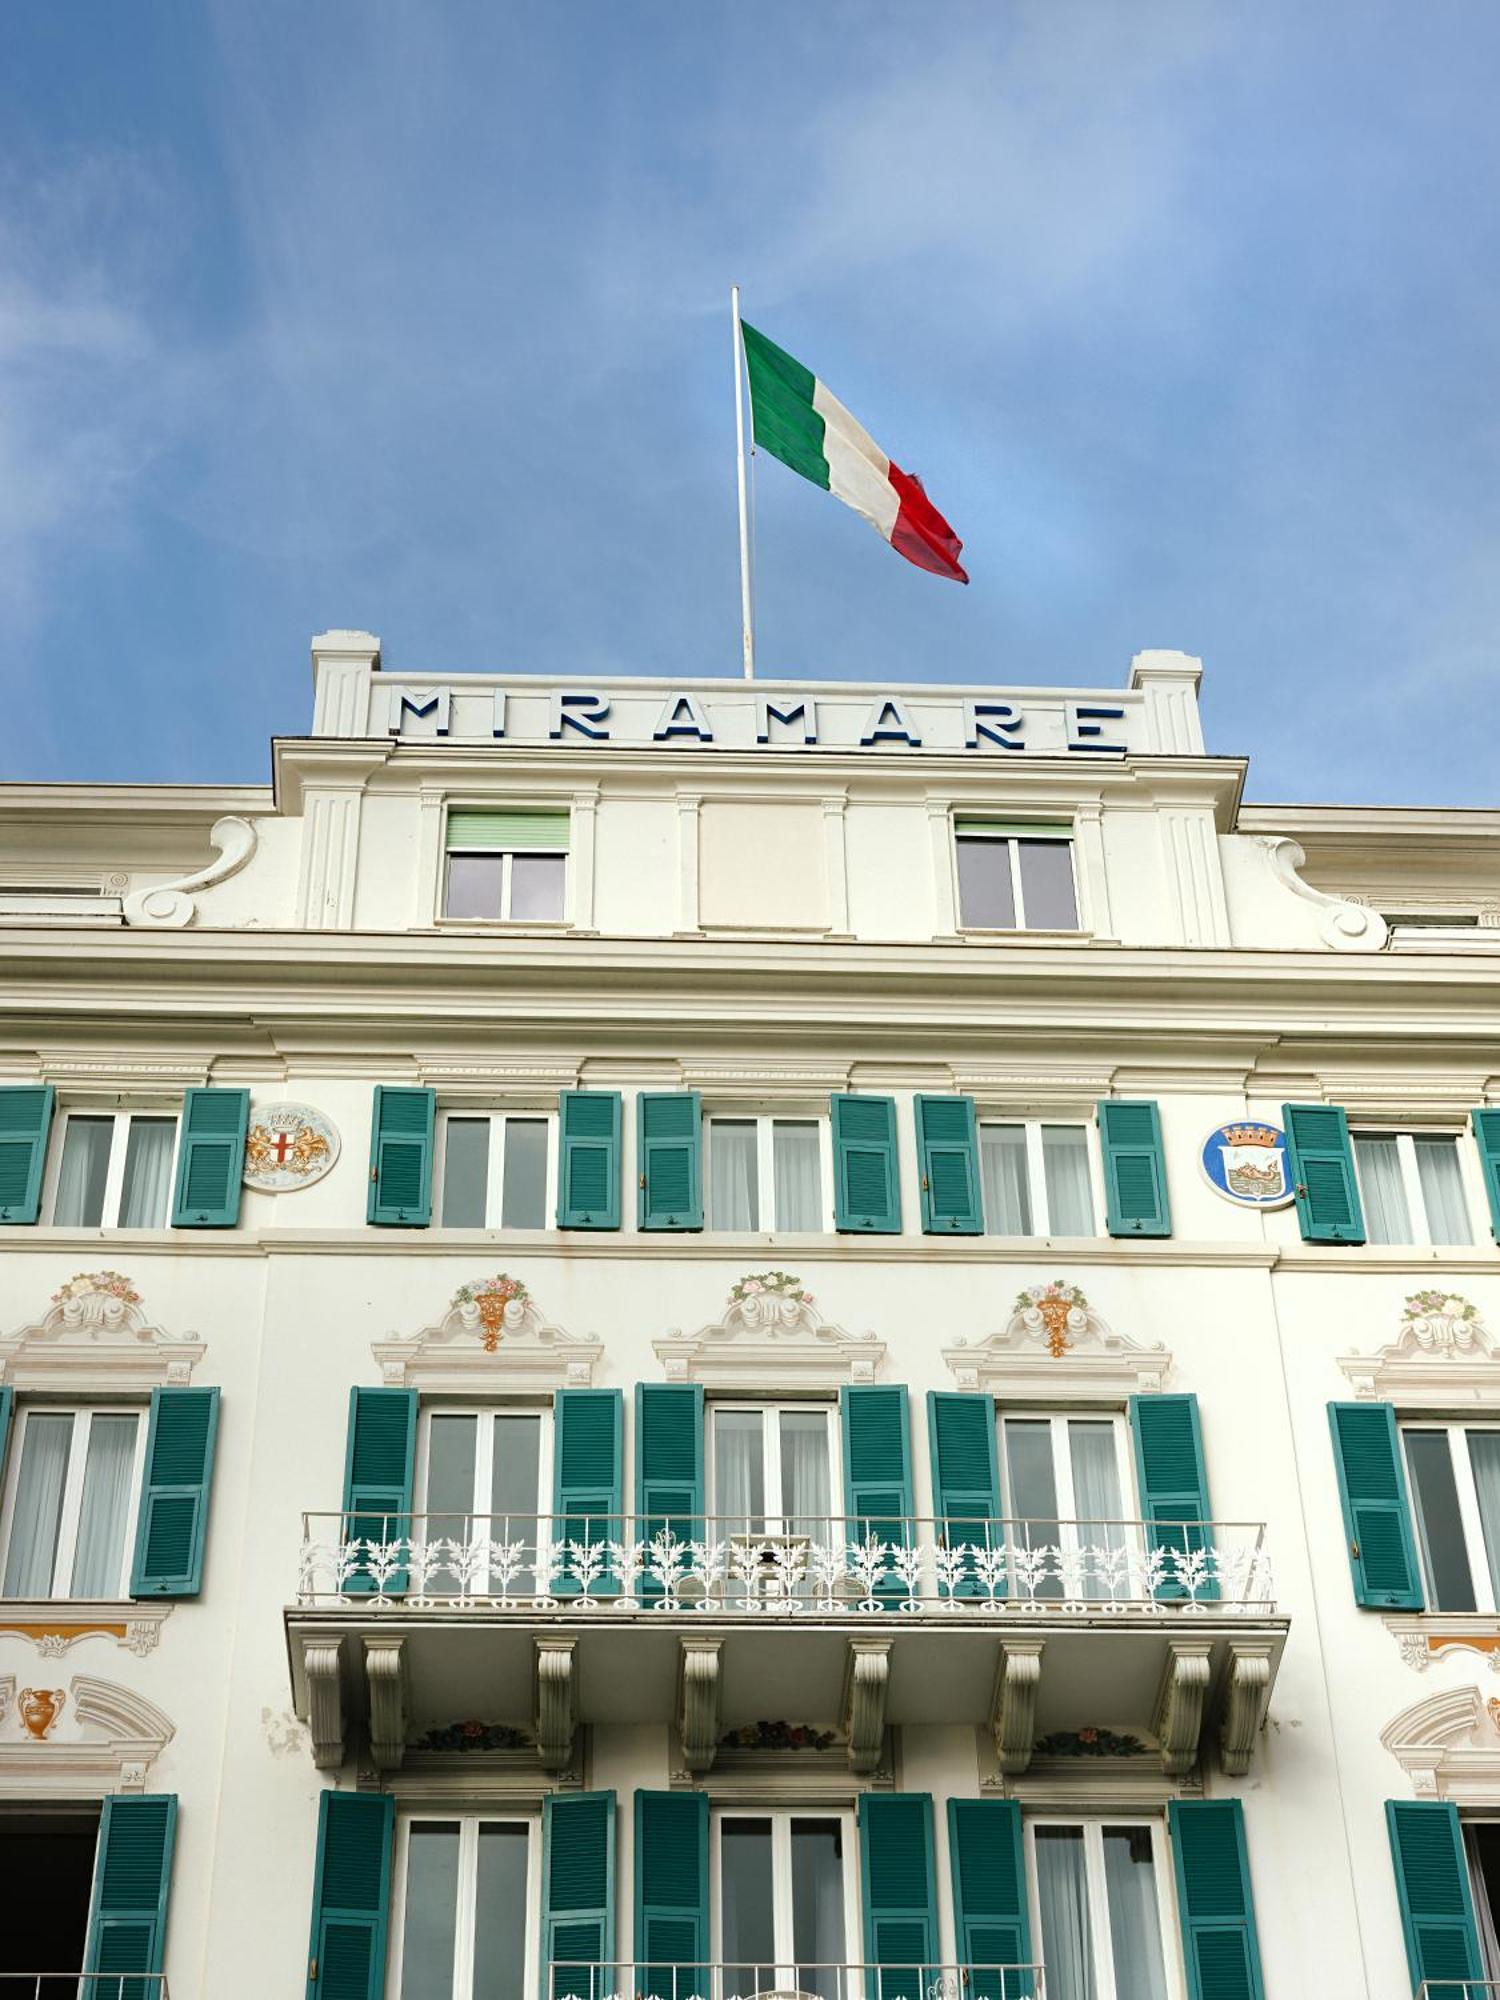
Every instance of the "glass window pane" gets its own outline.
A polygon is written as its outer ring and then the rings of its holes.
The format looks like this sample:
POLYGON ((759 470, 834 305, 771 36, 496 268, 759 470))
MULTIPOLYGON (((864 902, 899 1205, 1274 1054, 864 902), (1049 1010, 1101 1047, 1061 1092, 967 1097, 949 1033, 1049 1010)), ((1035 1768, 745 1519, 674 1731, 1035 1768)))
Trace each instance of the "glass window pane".
POLYGON ((1103 1830, 1104 1869, 1114 1967, 1116 2000, 1166 2000, 1167 1991, 1151 1830, 1145 1826, 1106 1826, 1103 1830))
POLYGON ((63 1497, 72 1440, 72 1414, 32 1412, 26 1417, 4 1581, 5 1597, 38 1598, 51 1596, 63 1497))
POLYGON ((781 1513, 790 1531, 818 1537, 824 1535, 832 1507, 829 1456, 829 1429, 827 1417, 821 1410, 779 1412, 781 1472, 781 1513))
POLYGON ((1048 1993, 1066 1996, 1066 2000, 1097 2000, 1094 1948, 1089 1911, 1083 1829, 1075 1826, 1038 1826, 1035 1831, 1035 1859, 1041 1927, 1041 1956, 1046 1966, 1048 1993))
POLYGON ((760 1228, 758 1188, 757 1132, 755 1120, 712 1119, 709 1125, 709 1168, 710 1228, 734 1231, 752 1231, 760 1228))
POLYGON ((761 1412, 719 1409, 713 1412, 713 1512, 722 1524, 715 1534, 722 1535, 740 1523, 746 1531, 761 1528, 765 1517, 763 1416, 761 1412))
POLYGON ((1469 1430, 1466 1435, 1485 1545, 1485 1556, 1495 1602, 1500 1606, 1500 1432, 1492 1430, 1469 1430))
POLYGON ((510 900, 508 914, 512 920, 533 921, 561 921, 564 915, 566 858, 561 855, 518 853, 511 856, 510 900))
POLYGON ((1030 1191, 1025 1127, 1020 1125, 985 1124, 980 1127, 983 1193, 986 1230, 991 1234, 1028 1236, 1034 1234, 1030 1191))
MULTIPOLYGON (((1056 1472, 1053 1458, 1052 1429, 1048 1420, 1008 1419, 1003 1422, 1003 1463, 1008 1492, 1009 1536, 1025 1549, 1058 1545, 1060 1538, 1056 1472)), ((1040 1578, 1033 1593, 1038 1597, 1060 1596, 1063 1584, 1058 1576, 1040 1578)))
POLYGON ((457 1822, 414 1822, 409 1831, 403 1925, 401 2000, 447 2000, 452 1992, 455 1957, 460 1828, 457 1822))
POLYGON ((824 1226, 822 1199, 819 1130, 816 1121, 774 1120, 772 1139, 775 1219, 777 1231, 819 1232, 824 1226))
POLYGON ((475 1228, 485 1226, 489 1143, 489 1120, 485 1118, 451 1118, 446 1119, 443 1170, 442 1222, 445 1226, 475 1228))
POLYGON ((451 917, 499 920, 501 912, 503 857, 497 854, 485 855, 451 855, 448 860, 445 914, 451 917))
POLYGON ((481 1823, 479 1827, 475 1913, 473 1993, 478 2000, 522 2000, 526 1985, 528 1832, 524 1823, 481 1823))
POLYGON ((478 1420, 474 1414, 434 1413, 429 1420, 426 1504, 428 1514, 459 1517, 431 1524, 430 1534, 467 1534, 467 1521, 474 1511, 478 1420))
MULTIPOLYGON (((529 1517, 539 1513, 541 1430, 541 1415, 505 1412, 496 1414, 493 1420, 492 1510, 496 1515, 529 1517)), ((529 1531, 531 1524, 529 1519, 524 1522, 529 1531)))
POLYGON ((1452 1137, 1418 1135, 1413 1143, 1430 1239, 1434 1244, 1449 1245, 1470 1244, 1472 1237, 1462 1185, 1457 1143, 1452 1137))
POLYGON ((114 1598, 124 1589, 124 1542, 130 1503, 138 1425, 136 1414, 94 1414, 89 1425, 78 1531, 72 1572, 71 1595, 81 1598, 114 1598))
POLYGON ((737 1996, 775 1987, 775 1936, 771 1821, 766 1818, 725 1818, 721 1823, 720 1864, 720 1904, 725 1996, 737 1996))
POLYGON ((501 1225, 507 1228, 540 1229, 546 1224, 547 1125, 545 1119, 510 1118, 506 1121, 504 1139, 504 1168, 501 1225))
POLYGON ((1078 924, 1073 874, 1071 843, 1064 840, 1023 840, 1018 843, 1022 889, 1023 921, 1027 929, 1077 930, 1078 924))
POLYGON ((65 1130, 53 1219, 57 1225, 95 1227, 102 1224, 105 1189, 114 1124, 113 1118, 68 1117, 65 1130))
POLYGON ((1002 839, 960 837, 956 840, 961 923, 966 927, 1015 929, 1016 917, 1010 862, 1010 842, 1002 839))
MULTIPOLYGON (((1114 1425, 1106 1420, 1072 1420, 1067 1426, 1075 1513, 1078 1521, 1098 1525, 1119 1525, 1125 1514, 1119 1479, 1119 1465, 1114 1425)), ((1102 1537, 1090 1531, 1083 1539, 1097 1543, 1102 1537)))
POLYGON ((1092 1236, 1095 1232, 1092 1192, 1090 1187, 1087 1132, 1082 1126, 1042 1125, 1042 1138, 1049 1236, 1092 1236))
POLYGON ((1398 1144, 1394 1136, 1374 1136, 1355 1134, 1352 1139, 1369 1241, 1383 1244, 1409 1244, 1413 1239, 1400 1166, 1398 1144))
POLYGON ((794 1819, 791 1830, 793 1949, 797 1966, 796 1989, 820 1995, 826 2000, 841 2000, 839 1968, 846 1958, 842 1828, 838 1819, 794 1819))
POLYGON ((176 1119, 133 1116, 130 1121, 119 1212, 119 1226, 129 1228, 158 1228, 165 1225, 169 1207, 176 1119))
POLYGON ((1404 1442, 1430 1591, 1429 1610, 1470 1611, 1477 1609, 1453 1471, 1449 1439, 1445 1430, 1405 1430, 1404 1442))

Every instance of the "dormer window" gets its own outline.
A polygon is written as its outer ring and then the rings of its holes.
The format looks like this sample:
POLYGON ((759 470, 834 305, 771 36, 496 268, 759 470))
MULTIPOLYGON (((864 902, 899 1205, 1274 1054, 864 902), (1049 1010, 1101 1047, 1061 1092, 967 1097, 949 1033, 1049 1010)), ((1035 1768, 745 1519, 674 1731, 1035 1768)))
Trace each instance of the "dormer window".
POLYGON ((564 920, 569 826, 567 811, 507 811, 455 808, 448 813, 444 916, 484 922, 558 923, 564 920))
POLYGON ((1079 928, 1070 827, 1061 824, 1031 823, 961 816, 955 822, 960 922, 965 929, 1075 931, 1079 928))

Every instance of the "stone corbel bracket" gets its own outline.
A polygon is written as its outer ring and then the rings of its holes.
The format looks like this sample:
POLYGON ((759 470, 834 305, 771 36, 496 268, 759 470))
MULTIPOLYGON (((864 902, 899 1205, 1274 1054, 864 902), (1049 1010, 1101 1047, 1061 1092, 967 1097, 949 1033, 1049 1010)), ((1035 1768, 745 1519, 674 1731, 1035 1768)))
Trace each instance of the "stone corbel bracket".
POLYGON ((1272 1681, 1272 1649, 1269 1644, 1232 1642, 1219 1729, 1220 1762, 1227 1776, 1242 1777, 1248 1772, 1253 1751, 1268 1710, 1272 1681))
POLYGON ((577 1720, 576 1640, 543 1637, 535 1642, 534 1681, 534 1711, 537 1754, 544 1768, 558 1773, 572 1767, 577 1720))
POLYGON ((1036 1715, 1044 1641, 1007 1641, 1001 1648, 993 1695, 991 1723, 999 1768, 1007 1776, 1021 1775, 1030 1767, 1036 1736, 1036 1715))
POLYGON ((210 829, 209 841, 220 857, 203 868, 173 881, 134 892, 124 899, 123 914, 127 926, 176 929, 190 926, 196 914, 195 893, 227 879, 248 863, 258 843, 255 822, 234 815, 219 818, 210 829))
POLYGON ((891 1644, 890 1640, 851 1640, 846 1666, 841 1714, 847 1737, 849 1766, 853 1773, 870 1775, 880 1768, 884 1740, 891 1644))
POLYGON ((300 1717, 309 1728, 314 1764, 319 1769, 340 1769, 345 1759, 345 1709, 342 1679, 341 1649, 338 1637, 304 1635, 301 1642, 303 1675, 305 1687, 304 1712, 300 1717))
POLYGON ((404 1759, 408 1732, 409 1692, 404 1637, 383 1634, 364 1637, 364 1657, 368 1691, 370 1748, 372 1761, 378 1770, 399 1769, 404 1759))
POLYGON ((1257 836, 1266 852, 1271 871, 1281 885, 1319 909, 1318 929, 1325 946, 1338 951, 1380 951, 1388 942, 1389 928, 1379 913, 1353 898, 1338 896, 1322 891, 1303 880, 1298 872, 1307 863, 1305 849, 1288 836, 1257 836))
POLYGON ((722 1640, 688 1638, 681 1641, 678 1696, 678 1723, 686 1769, 697 1777, 712 1768, 717 1752, 720 1730, 722 1640))
POLYGON ((1200 1741, 1211 1672, 1212 1643, 1173 1639, 1168 1642, 1168 1655, 1156 1703, 1152 1728, 1159 1741, 1163 1773, 1179 1778, 1194 1771, 1198 1762, 1200 1741))

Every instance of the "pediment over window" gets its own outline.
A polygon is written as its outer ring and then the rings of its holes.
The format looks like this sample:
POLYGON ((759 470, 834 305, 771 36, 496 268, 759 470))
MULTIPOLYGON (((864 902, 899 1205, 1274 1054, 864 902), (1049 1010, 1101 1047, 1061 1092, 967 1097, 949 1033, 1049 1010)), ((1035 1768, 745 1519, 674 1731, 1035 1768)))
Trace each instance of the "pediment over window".
POLYGON ((473 1395, 501 1392, 535 1392, 590 1385, 604 1346, 597 1338, 573 1333, 547 1320, 521 1281, 499 1274, 460 1286, 440 1320, 410 1336, 392 1335, 371 1345, 385 1385, 473 1395))
POLYGON ((32 1677, 35 1684, 18 1689, 15 1675, 0 1676, 0 1798, 106 1793, 144 1789, 151 1765, 175 1734, 175 1724, 148 1699, 123 1685, 79 1674, 64 1686, 45 1687, 45 1672, 32 1677))
POLYGON ((107 1270, 77 1274, 55 1292, 42 1318, 0 1339, 0 1382, 20 1390, 85 1391, 91 1395, 138 1394, 155 1387, 186 1385, 206 1348, 194 1334, 177 1335, 148 1320, 141 1296, 125 1275, 107 1270))
POLYGON ((1500 1805, 1500 1697, 1484 1697, 1478 1687, 1469 1685, 1430 1696, 1402 1712, 1381 1732, 1381 1742, 1406 1772, 1418 1798, 1450 1798, 1465 1805, 1500 1805))
POLYGON ((959 1389, 987 1391, 1002 1400, 1053 1394, 1069 1398, 1122 1396, 1161 1391, 1172 1369, 1172 1356, 1162 1344, 1144 1345, 1112 1329, 1079 1289, 1060 1279, 1022 1289, 1004 1328, 978 1341, 961 1340, 943 1354, 959 1389))
POLYGON ((825 1389, 874 1380, 886 1353, 885 1345, 871 1333, 853 1333, 821 1316, 814 1299, 797 1278, 783 1271, 749 1274, 734 1285, 721 1317, 688 1336, 676 1329, 652 1343, 669 1381, 700 1382, 709 1387, 764 1389, 768 1382, 792 1388, 825 1389))
POLYGON ((1475 1307, 1461 1295, 1430 1289, 1410 1295, 1405 1302, 1395 1341, 1375 1351, 1339 1357, 1339 1365, 1360 1399, 1390 1400, 1404 1408, 1452 1408, 1456 1402, 1500 1406, 1500 1355, 1496 1354, 1494 1340, 1475 1307))

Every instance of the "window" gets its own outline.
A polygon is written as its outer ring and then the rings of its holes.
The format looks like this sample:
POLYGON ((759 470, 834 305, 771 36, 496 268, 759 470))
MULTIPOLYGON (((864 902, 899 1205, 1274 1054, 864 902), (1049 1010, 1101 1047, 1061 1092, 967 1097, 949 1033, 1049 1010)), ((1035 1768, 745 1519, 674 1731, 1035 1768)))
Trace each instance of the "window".
POLYGON ((965 928, 1015 930, 1078 930, 1070 829, 959 817, 955 823, 960 919, 965 928))
POLYGON ((13 1467, 5 1509, 4 1598, 121 1599, 127 1594, 145 1428, 142 1411, 126 1408, 23 1406, 10 1456, 13 1467))
POLYGON ((82 1227, 160 1228, 168 1221, 175 1160, 178 1121, 174 1115, 119 1112, 99 1114, 69 1113, 64 1124, 52 1206, 52 1221, 57 1226, 82 1227))
POLYGON ((1495 1612, 1500 1606, 1500 1426, 1424 1423, 1401 1427, 1417 1523, 1428 1607, 1435 1610, 1495 1612))
POLYGON ((533 1950, 528 1935, 528 1892, 534 1842, 529 1820, 468 1816, 410 1819, 404 1823, 396 1904, 400 1912, 388 1990, 393 2000, 526 2000, 532 1989, 533 1950))
POLYGON ((568 812, 513 812, 455 809, 448 813, 444 913, 447 917, 489 921, 560 922, 564 918, 569 819, 568 812))
POLYGON ((860 1955, 850 1945, 849 1916, 856 1903, 847 1877, 854 1844, 844 1815, 776 1813, 765 1814, 722 1813, 713 1820, 718 1934, 717 1955, 724 1963, 723 2000, 763 1992, 797 1992, 842 2000, 844 1966, 860 1955))
POLYGON ((422 1412, 418 1485, 428 1544, 450 1538, 461 1550, 487 1542, 493 1545, 488 1566, 475 1573, 447 1565, 434 1570, 428 1589, 437 1595, 533 1590, 538 1517, 549 1511, 544 1496, 550 1476, 550 1426, 543 1411, 499 1407, 451 1408, 440 1406, 422 1412))
POLYGON ((1040 1956, 1045 1964, 1048 2000, 1167 2000, 1176 1987, 1168 1987, 1163 1938, 1169 1931, 1169 1914, 1162 1908, 1169 1867, 1164 1850, 1164 1831, 1159 1822, 1067 1821, 1046 1819, 1032 1822, 1028 1829, 1040 1956))
POLYGON ((444 1120, 439 1214, 444 1227, 538 1229, 547 1226, 547 1191, 551 1184, 551 1119, 539 1114, 453 1115, 444 1120))
POLYGON ((762 1405, 714 1404, 710 1414, 710 1486, 719 1537, 732 1532, 805 1534, 821 1540, 834 1513, 834 1411, 830 1406, 814 1404, 762 1405))
POLYGON ((1057 1548, 1061 1552, 1034 1587, 1037 1597, 1107 1595, 1104 1581, 1089 1563, 1077 1579, 1067 1575, 1070 1560, 1086 1549, 1114 1550, 1126 1547, 1133 1510, 1124 1497, 1133 1490, 1125 1425, 1119 1416, 1103 1413, 1092 1416, 1053 1414, 1002 1415, 999 1420, 999 1453, 1003 1490, 1003 1510, 1012 1540, 1027 1549, 1057 1548), (1049 1573, 1059 1566, 1065 1575, 1049 1573))
POLYGON ((747 1232, 764 1230, 815 1232, 828 1229, 828 1212, 820 1121, 813 1119, 758 1117, 715 1117, 708 1120, 707 1194, 708 1224, 711 1229, 747 1232))
POLYGON ((1385 1134, 1358 1132, 1352 1138, 1369 1241, 1380 1244, 1470 1244, 1472 1236, 1463 1189, 1457 1138, 1448 1135, 1424 1133, 1385 1134))
POLYGON ((980 1126, 981 1177, 986 1233, 1014 1236, 1093 1236, 1096 1229, 1088 1130, 1086 1126, 1029 1121, 1012 1123, 982 1122, 980 1126))

